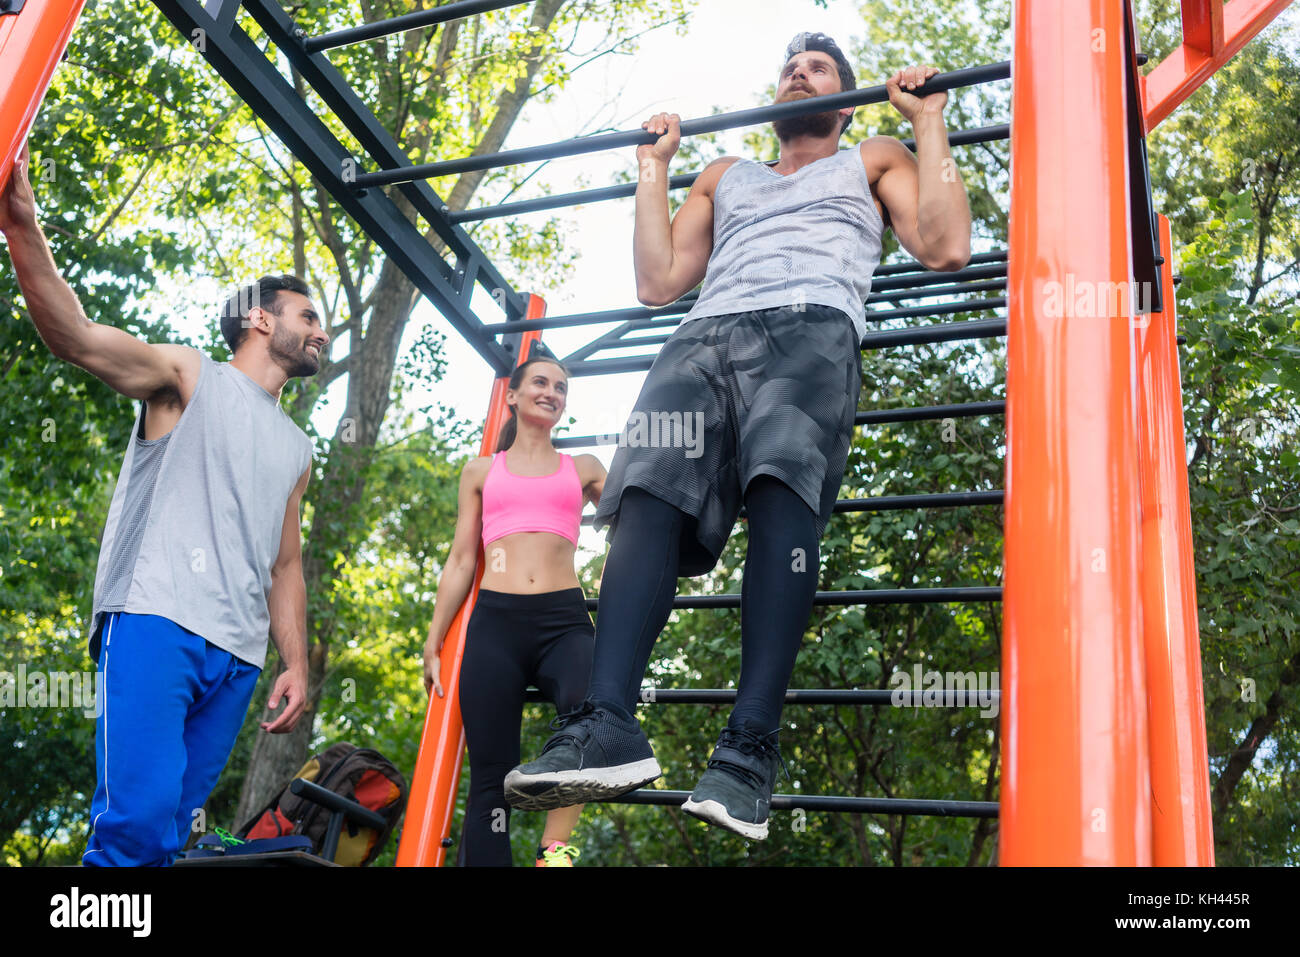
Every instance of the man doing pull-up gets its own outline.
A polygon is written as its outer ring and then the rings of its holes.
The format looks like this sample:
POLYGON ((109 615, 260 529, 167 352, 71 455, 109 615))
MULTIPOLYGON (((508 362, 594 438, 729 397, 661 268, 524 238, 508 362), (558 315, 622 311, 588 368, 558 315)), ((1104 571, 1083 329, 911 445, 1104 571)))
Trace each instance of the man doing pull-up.
MULTIPOLYGON (((768 810, 778 764, 777 734, 784 697, 812 607, 819 572, 819 543, 842 482, 860 392, 865 303, 887 225, 907 251, 932 270, 958 270, 969 260, 970 217, 966 194, 951 157, 942 113, 947 93, 914 94, 938 69, 912 66, 886 81, 890 102, 914 126, 916 157, 897 139, 877 135, 848 150, 837 145, 854 112, 848 107, 774 122, 781 152, 775 166, 729 156, 708 164, 670 224, 666 172, 680 142, 679 117, 661 112, 642 125, 660 138, 637 149, 642 172, 636 195, 634 254, 639 300, 650 307, 671 303, 704 280, 698 299, 657 356, 634 408, 646 419, 667 413, 704 424, 688 451, 656 442, 619 444, 594 521, 597 531, 608 523, 611 546, 601 583, 593 669, 587 699, 547 743, 539 759, 516 768, 506 779, 507 798, 518 808, 545 809, 616 796, 658 778, 661 770, 633 712, 653 645, 671 610, 678 576, 698 576, 713 569, 744 501, 750 532, 742 590, 742 663, 735 708, 684 811, 753 839, 766 838, 768 810)), ((855 74, 835 42, 822 34, 800 34, 788 48, 777 86, 777 103, 854 89, 855 74)))

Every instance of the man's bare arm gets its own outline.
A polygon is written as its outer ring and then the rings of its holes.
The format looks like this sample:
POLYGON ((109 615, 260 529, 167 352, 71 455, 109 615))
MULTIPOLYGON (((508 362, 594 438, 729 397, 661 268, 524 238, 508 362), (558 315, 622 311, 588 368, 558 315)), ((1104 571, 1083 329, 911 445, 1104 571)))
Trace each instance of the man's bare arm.
POLYGON ((7 239, 9 252, 28 310, 40 336, 56 357, 80 366, 123 395, 144 400, 169 391, 183 396, 182 382, 192 386, 197 379, 200 357, 193 348, 168 344, 150 345, 115 327, 91 322, 70 286, 60 276, 45 237, 36 219, 34 196, 27 174, 28 152, 25 146, 15 163, 13 173, 0 198, 0 229, 7 239))
POLYGON ((680 142, 680 120, 675 114, 659 114, 643 124, 643 128, 662 134, 657 144, 638 147, 637 155, 640 166, 636 198, 634 238, 634 262, 639 302, 649 306, 661 306, 675 301, 703 280, 713 244, 713 193, 722 174, 737 158, 725 157, 709 164, 693 184, 686 200, 670 223, 668 195, 669 164, 680 142))
POLYGON ((891 226, 903 247, 928 268, 945 271, 960 269, 969 261, 971 222, 967 193, 950 150, 942 110, 948 96, 944 93, 924 95, 924 79, 938 71, 934 68, 912 67, 895 75, 887 82, 892 102, 912 124, 916 142, 916 157, 893 137, 874 137, 863 144, 864 162, 871 150, 876 151, 876 161, 885 168, 876 185, 877 193, 890 214, 891 226), (914 85, 909 93, 899 87, 910 80, 914 85))
POLYGON ((301 555, 300 504, 311 474, 310 465, 300 478, 286 505, 279 550, 271 568, 272 584, 268 601, 271 636, 285 670, 278 678, 268 702, 268 709, 275 710, 282 695, 287 698, 285 710, 271 722, 262 722, 263 729, 273 733, 288 732, 293 728, 305 707, 307 686, 306 594, 301 555))

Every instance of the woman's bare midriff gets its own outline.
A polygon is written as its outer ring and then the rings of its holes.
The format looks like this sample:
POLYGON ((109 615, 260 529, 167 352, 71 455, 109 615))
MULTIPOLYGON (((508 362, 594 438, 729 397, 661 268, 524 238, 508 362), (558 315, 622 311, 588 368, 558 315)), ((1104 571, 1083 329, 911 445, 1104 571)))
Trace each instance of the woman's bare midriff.
POLYGON ((506 535, 484 546, 485 570, 479 587, 493 591, 516 594, 534 594, 580 587, 574 568, 575 546, 563 536, 549 532, 522 532, 506 535))

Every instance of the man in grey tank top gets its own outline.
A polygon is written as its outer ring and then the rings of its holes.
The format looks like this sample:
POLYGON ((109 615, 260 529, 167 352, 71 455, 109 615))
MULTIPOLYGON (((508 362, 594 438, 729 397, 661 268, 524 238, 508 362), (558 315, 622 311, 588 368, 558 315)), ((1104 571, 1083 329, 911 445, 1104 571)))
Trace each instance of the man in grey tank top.
MULTIPOLYGON (((907 251, 932 270, 957 270, 969 260, 970 217, 966 194, 949 151, 942 111, 948 96, 918 90, 938 69, 913 66, 887 80, 890 102, 914 126, 917 156, 892 137, 876 136, 841 152, 837 142, 851 119, 851 108, 777 121, 780 156, 774 166, 726 156, 705 167, 670 224, 667 168, 680 143, 679 117, 661 112, 642 125, 660 138, 636 150, 640 164, 633 252, 640 301, 652 307, 671 303, 703 281, 698 300, 655 359, 629 422, 683 423, 675 434, 662 427, 652 441, 620 441, 592 525, 610 525, 611 548, 602 576, 595 654, 587 701, 548 742, 539 760, 520 766, 506 778, 507 797, 518 807, 538 810, 618 795, 658 777, 660 769, 632 713, 655 641, 670 611, 678 577, 704 574, 714 568, 744 501, 750 529, 742 593, 742 665, 735 708, 684 811, 752 839, 766 838, 769 802, 780 760, 777 742, 781 708, 817 588, 820 540, 842 482, 861 386, 860 343, 865 330, 864 305, 887 225, 907 251)), ((855 73, 834 41, 820 34, 799 34, 787 50, 776 90, 778 103, 855 88, 855 73)))
POLYGON ((299 506, 311 471, 313 443, 279 406, 280 393, 289 378, 315 374, 328 339, 302 280, 292 276, 266 276, 238 292, 224 305, 221 326, 234 360, 221 364, 189 346, 144 343, 122 330, 89 320, 72 290, 61 277, 37 221, 25 147, 0 198, 0 224, 32 321, 53 355, 86 370, 141 406, 110 506, 95 581, 89 649, 102 675, 96 724, 97 784, 91 807, 91 833, 82 862, 88 866, 167 866, 203 821, 202 808, 227 760, 264 663, 269 635, 285 668, 270 691, 269 708, 283 710, 261 728, 274 734, 291 731, 305 707, 307 686, 305 590, 301 561, 299 506))

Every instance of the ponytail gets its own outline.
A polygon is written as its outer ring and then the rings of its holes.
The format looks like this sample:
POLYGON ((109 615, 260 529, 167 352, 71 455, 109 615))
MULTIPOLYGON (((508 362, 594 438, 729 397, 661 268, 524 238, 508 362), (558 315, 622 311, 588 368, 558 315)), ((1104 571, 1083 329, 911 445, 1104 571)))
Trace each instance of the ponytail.
POLYGON ((517 421, 515 408, 509 405, 510 417, 503 427, 501 431, 496 451, 499 452, 509 449, 513 443, 517 435, 517 421))

